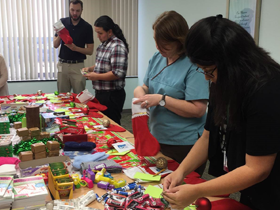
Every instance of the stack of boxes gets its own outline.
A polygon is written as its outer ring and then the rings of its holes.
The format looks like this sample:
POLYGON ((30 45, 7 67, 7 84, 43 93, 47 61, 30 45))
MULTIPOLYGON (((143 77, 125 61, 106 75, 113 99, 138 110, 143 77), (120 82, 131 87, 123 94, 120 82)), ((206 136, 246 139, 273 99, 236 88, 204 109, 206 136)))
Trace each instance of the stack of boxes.
POLYGON ((35 138, 39 140, 41 138, 40 135, 40 129, 37 127, 33 127, 35 128, 29 128, 29 133, 31 137, 31 138, 35 138))
POLYGON ((38 143, 32 144, 31 146, 31 150, 33 153, 34 159, 39 159, 48 157, 46 155, 46 147, 44 143, 40 142, 38 143))
MULTIPOLYGON (((27 161, 35 159, 46 158, 47 154, 46 153, 46 147, 44 143, 40 142, 31 145, 31 149, 32 151, 19 152, 19 157, 21 161, 27 161)), ((33 139, 31 138, 35 138, 38 140, 51 137, 49 132, 40 132, 40 129, 36 127, 28 129, 29 128, 23 127, 25 128, 21 128, 17 129, 17 135, 20 136, 22 141, 27 141, 33 139)))
POLYGON ((22 162, 27 161, 33 160, 33 155, 32 151, 23 151, 25 152, 20 152, 19 154, 19 158, 22 162))
POLYGON ((40 139, 49 138, 50 138, 50 133, 48 132, 41 132, 40 135, 40 139))
POLYGON ((10 132, 9 127, 10 129, 10 122, 8 117, 7 116, 4 116, 0 117, 0 134, 9 134, 10 132))
POLYGON ((59 156, 59 154, 60 144, 56 141, 48 141, 47 144, 48 153, 48 157, 59 156))
POLYGON ((50 137, 50 133, 48 132, 40 132, 40 129, 36 127, 35 128, 31 128, 29 129, 25 127, 26 128, 21 128, 17 129, 17 135, 20 136, 22 141, 27 141, 33 139, 31 138, 36 138, 38 140, 45 139, 43 138, 48 138, 50 137))
POLYGON ((20 136, 22 141, 32 140, 31 139, 31 137, 29 135, 29 130, 25 127, 23 128, 17 129, 17 135, 20 136))
POLYGON ((31 160, 36 159, 46 158, 46 147, 44 143, 42 142, 38 142, 40 143, 35 143, 31 145, 31 151, 27 151, 21 152, 19 154, 19 158, 22 162, 31 160))

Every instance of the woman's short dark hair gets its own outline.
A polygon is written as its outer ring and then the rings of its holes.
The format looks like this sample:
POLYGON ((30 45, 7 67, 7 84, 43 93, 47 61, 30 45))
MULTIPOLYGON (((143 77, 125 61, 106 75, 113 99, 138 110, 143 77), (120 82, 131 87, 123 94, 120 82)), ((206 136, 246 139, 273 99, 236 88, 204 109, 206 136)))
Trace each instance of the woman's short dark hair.
POLYGON ((217 69, 217 78, 214 90, 216 104, 215 113, 215 120, 216 124, 222 124, 224 121, 224 117, 229 110, 229 121, 232 127, 238 127, 241 121, 243 108, 247 99, 272 78, 274 74, 279 74, 280 66, 270 57, 266 51, 256 45, 251 35, 242 27, 238 24, 234 22, 224 18, 220 15, 202 19, 197 22, 191 27, 187 36, 185 46, 187 55, 193 63, 203 66, 207 66, 216 65, 217 69))
POLYGON ((80 0, 70 0, 69 6, 71 3, 75 5, 77 4, 81 4, 81 8, 83 11, 83 2, 80 0))
POLYGON ((183 16, 178 13, 174 11, 166 11, 160 15, 154 23, 152 27, 155 33, 155 40, 158 46, 160 47, 164 46, 164 43, 171 42, 176 42, 180 44, 179 53, 180 54, 184 54, 185 52, 184 46, 186 37, 189 29, 188 25, 186 21, 183 16))
POLYGON ((95 21, 94 26, 103 28, 104 31, 109 32, 107 31, 112 30, 113 34, 118 38, 123 41, 126 47, 127 51, 129 51, 128 47, 128 43, 126 42, 126 38, 125 38, 121 29, 118 25, 114 23, 114 22, 109 16, 105 15, 100 17, 95 21))

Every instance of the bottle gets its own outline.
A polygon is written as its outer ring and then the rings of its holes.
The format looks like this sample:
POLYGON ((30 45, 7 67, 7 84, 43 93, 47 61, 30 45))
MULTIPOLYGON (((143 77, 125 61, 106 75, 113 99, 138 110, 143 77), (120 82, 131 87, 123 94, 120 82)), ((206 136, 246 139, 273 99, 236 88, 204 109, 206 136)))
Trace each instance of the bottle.
POLYGON ((39 128, 41 132, 42 130, 42 115, 41 114, 39 115, 40 121, 40 128, 39 128))
POLYGON ((24 116, 22 118, 22 128, 26 127, 26 115, 24 113, 24 116))

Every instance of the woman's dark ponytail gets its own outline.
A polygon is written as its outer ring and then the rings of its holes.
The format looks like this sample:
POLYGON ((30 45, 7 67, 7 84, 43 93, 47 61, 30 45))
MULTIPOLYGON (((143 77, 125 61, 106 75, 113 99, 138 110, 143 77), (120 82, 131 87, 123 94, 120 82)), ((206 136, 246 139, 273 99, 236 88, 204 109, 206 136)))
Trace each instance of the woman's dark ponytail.
POLYGON ((125 38, 121 29, 118 25, 114 23, 112 19, 108 16, 105 15, 100 17, 95 21, 94 26, 98 27, 102 27, 104 31, 108 32, 111 29, 116 37, 123 41, 126 47, 127 51, 129 51, 128 47, 128 43, 126 42, 126 38, 125 38))

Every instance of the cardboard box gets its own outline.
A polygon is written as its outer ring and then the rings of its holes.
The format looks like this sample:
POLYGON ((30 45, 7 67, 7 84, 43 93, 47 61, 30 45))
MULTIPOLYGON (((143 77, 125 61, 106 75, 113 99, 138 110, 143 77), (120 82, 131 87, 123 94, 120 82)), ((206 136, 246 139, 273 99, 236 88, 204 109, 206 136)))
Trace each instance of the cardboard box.
POLYGON ((59 149, 57 150, 49 150, 48 155, 48 157, 59 156, 59 149))
POLYGON ((40 129, 37 127, 33 127, 35 128, 29 128, 29 130, 31 137, 36 137, 40 135, 40 129))
POLYGON ((15 129, 23 128, 22 127, 22 122, 14 122, 14 124, 13 124, 15 129))
POLYGON ((35 143, 31 145, 31 149, 33 153, 37 153, 46 152, 46 147, 44 143, 40 142, 39 143, 35 143))
POLYGON ((21 139, 22 141, 26 141, 31 140, 31 136, 22 136, 21 139))
POLYGON ((2 134, 4 135, 0 135, 0 156, 3 157, 13 157, 13 150, 12 141, 15 137, 15 134, 2 134))
POLYGON ((9 127, 10 129, 10 122, 8 117, 6 116, 2 117, 0 117, 0 133, 3 134, 9 134, 10 132, 9 127))
POLYGON ((25 127, 23 128, 17 129, 17 135, 21 137, 25 136, 29 136, 29 130, 25 127))
POLYGON ((59 129, 59 125, 55 123, 55 119, 58 118, 65 119, 69 119, 69 116, 67 115, 56 115, 53 113, 43 113, 41 114, 42 118, 42 130, 47 131, 54 130, 54 128, 58 127, 59 129))
POLYGON ((25 107, 23 106, 30 104, 28 103, 20 103, 22 104, 16 103, 12 103, 8 104, 1 104, 1 112, 8 113, 12 111, 13 110, 19 110, 23 108, 21 107, 25 107))
POLYGON ((25 152, 20 152, 19 154, 19 158, 22 162, 27 161, 33 160, 33 153, 30 151, 23 151, 25 152))
MULTIPOLYGON (((26 161, 24 162, 20 162, 19 165, 20 170, 26 169, 30 170, 30 168, 36 168, 39 166, 40 166, 51 163, 60 162, 71 162, 70 158, 67 156, 56 156, 54 157, 50 157, 34 160, 26 161)), ((55 188, 55 181, 53 176, 52 175, 51 171, 49 171, 48 180, 48 187, 51 193, 55 199, 60 199, 59 193, 55 188)), ((73 188, 70 192, 69 196, 69 200, 73 198, 73 188)), ((69 176, 68 174, 67 176, 69 176)))
POLYGON ((55 141, 47 141, 47 146, 48 150, 52 150, 51 151, 55 150, 59 150, 60 149, 60 145, 59 142, 55 141))
POLYGON ((49 138, 50 137, 50 133, 48 132, 41 132, 40 135, 42 139, 45 138, 49 138))
POLYGON ((45 158, 47 157, 46 152, 47 151, 41 151, 43 152, 35 153, 34 154, 34 159, 38 159, 45 158))
POLYGON ((19 168, 20 170, 28 168, 36 168, 36 167, 45 165, 50 163, 61 162, 71 162, 70 158, 67 156, 59 156, 57 157, 49 157, 41 159, 36 160, 32 160, 24 162, 20 162, 19 164, 19 168))
POLYGON ((35 168, 30 167, 23 169, 20 170, 21 177, 25 177, 39 175, 43 173, 48 173, 48 165, 42 165, 44 166, 40 166, 34 167, 35 168))

